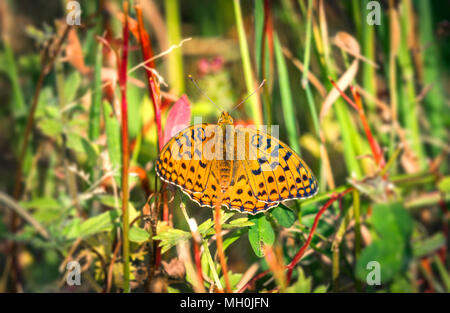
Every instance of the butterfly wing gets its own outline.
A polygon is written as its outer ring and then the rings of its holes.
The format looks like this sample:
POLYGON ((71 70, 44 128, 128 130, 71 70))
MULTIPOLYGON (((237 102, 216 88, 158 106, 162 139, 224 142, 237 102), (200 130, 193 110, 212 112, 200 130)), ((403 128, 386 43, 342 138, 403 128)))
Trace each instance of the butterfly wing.
POLYGON ((286 200, 308 198, 314 196, 318 191, 317 181, 312 172, 301 158, 290 148, 285 144, 277 139, 259 130, 251 128, 237 128, 238 138, 245 138, 245 146, 249 148, 245 155, 244 165, 247 177, 249 177, 249 185, 254 193, 255 198, 261 201, 269 203, 285 201, 286 200))
POLYGON ((243 213, 247 213, 254 214, 266 211, 266 210, 279 204, 278 202, 267 203, 260 201, 255 197, 255 193, 249 182, 249 177, 247 174, 243 160, 237 160, 234 162, 233 177, 229 187, 223 198, 222 204, 229 208, 229 209, 238 210, 243 213))
POLYGON ((212 161, 215 157, 214 153, 214 149, 217 125, 211 124, 197 124, 189 127, 181 131, 169 140, 163 148, 156 163, 156 173, 164 181, 178 186, 187 193, 200 193, 206 190, 211 172, 212 161))
MULTIPOLYGON (((241 145, 237 140, 237 150, 244 148, 244 153, 236 153, 237 158, 234 162, 232 180, 222 200, 222 204, 231 209, 253 214, 265 211, 283 201, 292 199, 307 198, 316 194, 318 190, 317 182, 311 171, 299 156, 285 144, 263 132, 252 128, 236 128, 236 138, 245 138, 241 145)), ((222 141, 218 139, 219 130, 218 125, 210 124, 201 124, 188 127, 169 140, 162 150, 156 164, 156 172, 161 179, 167 182, 178 186, 193 200, 203 206, 213 206, 217 200, 220 185, 217 168, 217 156, 222 141)))
POLYGON ((196 192, 191 190, 187 190, 183 189, 183 192, 189 196, 193 201, 197 202, 200 206, 204 206, 213 207, 218 199, 220 185, 219 180, 216 175, 214 171, 214 166, 215 161, 210 163, 210 171, 208 179, 206 184, 206 188, 200 192, 196 192))

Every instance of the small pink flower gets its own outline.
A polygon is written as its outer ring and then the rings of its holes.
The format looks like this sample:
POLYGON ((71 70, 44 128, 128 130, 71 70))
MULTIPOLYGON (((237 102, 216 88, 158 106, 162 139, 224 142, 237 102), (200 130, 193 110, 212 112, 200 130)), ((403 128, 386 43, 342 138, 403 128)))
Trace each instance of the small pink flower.
POLYGON ((197 67, 199 75, 205 75, 209 73, 211 69, 210 63, 207 59, 203 58, 197 62, 197 67))

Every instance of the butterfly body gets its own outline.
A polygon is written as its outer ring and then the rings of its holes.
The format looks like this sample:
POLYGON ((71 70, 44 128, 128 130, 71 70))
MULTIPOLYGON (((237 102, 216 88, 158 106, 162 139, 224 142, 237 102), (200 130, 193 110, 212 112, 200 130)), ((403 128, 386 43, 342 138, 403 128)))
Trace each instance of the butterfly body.
POLYGON ((317 182, 311 171, 300 157, 284 143, 260 130, 247 127, 235 127, 232 118, 228 113, 224 112, 219 119, 218 124, 199 124, 191 126, 181 131, 170 140, 162 150, 156 164, 156 173, 164 181, 177 186, 193 200, 202 206, 214 207, 218 202, 231 209, 246 213, 255 214, 266 211, 284 201, 293 199, 308 198, 315 195, 318 190, 317 182))

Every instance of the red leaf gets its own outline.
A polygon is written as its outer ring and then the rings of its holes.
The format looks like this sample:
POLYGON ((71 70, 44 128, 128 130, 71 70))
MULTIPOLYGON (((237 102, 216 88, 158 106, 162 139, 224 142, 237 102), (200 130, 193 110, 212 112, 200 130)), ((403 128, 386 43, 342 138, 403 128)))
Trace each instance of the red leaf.
POLYGON ((163 145, 167 144, 167 141, 183 129, 189 126, 191 118, 191 109, 189 101, 186 95, 184 93, 179 100, 177 100, 170 110, 167 119, 164 132, 164 138, 163 145))

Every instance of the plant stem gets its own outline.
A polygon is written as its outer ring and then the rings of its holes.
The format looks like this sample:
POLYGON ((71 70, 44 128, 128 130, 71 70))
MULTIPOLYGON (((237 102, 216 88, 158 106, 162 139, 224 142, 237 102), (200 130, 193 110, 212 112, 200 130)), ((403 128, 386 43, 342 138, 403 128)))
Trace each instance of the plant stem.
MULTIPOLYGON (((353 209, 355 222, 354 226, 355 240, 355 265, 358 260, 360 256, 361 252, 361 212, 360 197, 360 193, 357 189, 353 189, 353 209)), ((355 287, 358 292, 362 291, 361 290, 361 284, 359 280, 355 280, 355 287)))
POLYGON ((94 84, 92 96, 91 105, 89 115, 89 140, 93 141, 97 140, 100 134, 101 106, 102 108, 102 89, 101 72, 103 61, 102 45, 98 44, 96 47, 96 56, 95 69, 94 84))
POLYGON ((229 283, 228 270, 223 249, 223 240, 221 232, 222 232, 221 223, 221 207, 223 195, 221 191, 219 197, 215 205, 215 224, 216 240, 217 252, 220 261, 225 282, 227 294, 232 292, 230 282, 229 283))
MULTIPOLYGON (((183 66, 182 53, 181 49, 177 49, 169 54, 169 70, 168 70, 171 89, 172 89, 174 94, 178 95, 184 92, 184 85, 183 66)), ((179 0, 166 0, 166 13, 168 36, 169 40, 169 45, 175 44, 179 43, 181 39, 181 35, 179 5, 179 0)))
POLYGON ((416 155, 420 169, 425 169, 426 167, 425 157, 420 137, 419 117, 418 104, 416 100, 416 96, 414 78, 415 76, 413 64, 411 58, 408 39, 410 23, 412 19, 412 10, 410 0, 403 0, 401 4, 401 26, 402 34, 400 42, 400 48, 398 58, 404 83, 401 92, 401 100, 404 125, 407 130, 408 138, 411 142, 411 147, 416 155))
POLYGON ((283 110, 284 121, 290 146, 295 152, 300 153, 299 136, 296 125, 299 125, 296 121, 295 116, 294 105, 292 99, 292 95, 290 85, 290 81, 288 77, 288 72, 287 68, 278 38, 277 34, 275 32, 274 37, 274 43, 275 57, 277 66, 279 81, 279 85, 281 97, 281 102, 283 110))
POLYGON ((123 276, 124 274, 123 288, 125 293, 130 292, 130 273, 129 250, 129 212, 128 208, 129 194, 128 178, 129 156, 128 119, 128 108, 126 96, 127 72, 128 46, 129 31, 128 24, 128 2, 124 2, 123 6, 124 10, 125 18, 123 29, 123 33, 122 56, 119 69, 119 82, 121 93, 121 109, 122 129, 121 133, 122 139, 122 208, 123 230, 122 228, 123 236, 123 276))
POLYGON ((216 285, 217 285, 218 289, 223 289, 222 285, 219 278, 218 274, 216 270, 215 265, 213 260, 206 240, 203 240, 204 253, 205 253, 211 272, 216 285))
MULTIPOLYGON (((245 80, 247 91, 249 94, 254 91, 255 87, 255 83, 253 75, 248 47, 245 30, 243 24, 243 22, 240 4, 240 0, 234 0, 233 2, 237 29, 239 38, 239 43, 245 80)), ((259 97, 255 96, 249 98, 247 102, 248 111, 251 115, 255 124, 258 125, 262 125, 263 122, 261 108, 259 102, 259 97)))
POLYGON ((318 224, 320 218, 323 213, 332 205, 334 201, 341 198, 354 188, 350 187, 343 192, 337 195, 333 195, 322 207, 316 215, 313 225, 307 239, 305 243, 297 253, 287 267, 288 271, 287 280, 287 284, 289 285, 292 275, 293 270, 296 264, 300 261, 306 250, 308 248, 318 224))
MULTIPOLYGON (((363 18, 362 29, 362 33, 364 34, 360 40, 362 40, 362 54, 370 60, 375 61, 375 25, 369 25, 363 18)), ((377 95, 376 84, 376 74, 375 67, 371 64, 367 62, 363 62, 363 85, 365 90, 369 93, 375 96, 377 95)), ((368 101, 369 111, 373 112, 374 108, 374 101, 368 101)), ((359 12, 364 12, 363 15, 365 15, 367 11, 365 10, 367 3, 370 0, 366 0, 362 3, 364 10, 359 12)))

